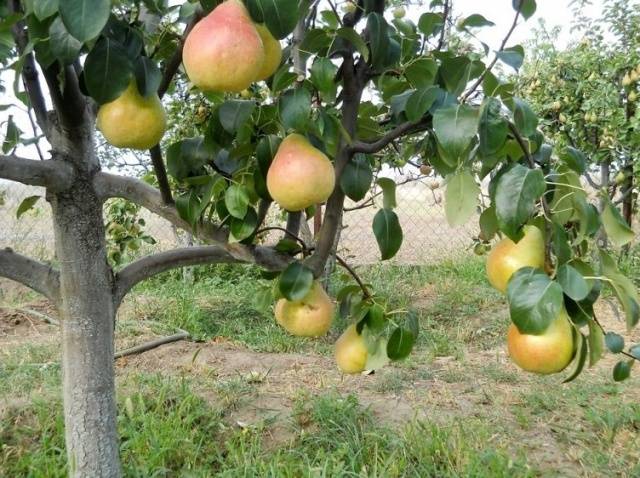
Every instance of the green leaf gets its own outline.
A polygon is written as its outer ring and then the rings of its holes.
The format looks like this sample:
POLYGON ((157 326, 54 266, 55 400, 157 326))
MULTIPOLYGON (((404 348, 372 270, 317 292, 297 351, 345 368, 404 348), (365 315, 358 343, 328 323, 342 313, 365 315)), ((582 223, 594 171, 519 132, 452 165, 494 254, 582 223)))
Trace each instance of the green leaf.
POLYGON ((519 11, 522 16, 526 19, 529 19, 535 13, 537 6, 535 0, 512 0, 512 3, 514 10, 519 11))
POLYGON ((579 174, 585 174, 587 167, 587 161, 585 155, 579 150, 568 145, 560 155, 560 159, 571 169, 579 174))
POLYGON ((249 119, 255 109, 256 105, 253 101, 235 100, 230 100, 223 103, 219 108, 218 112, 221 124, 226 131, 232 134, 236 133, 249 119))
POLYGON ((589 333, 588 337, 589 355, 589 366, 591 367, 595 365, 603 356, 604 338, 602 330, 593 320, 588 320, 589 333))
POLYGON ((613 377, 614 381, 619 382, 626 380, 630 375, 631 368, 631 364, 627 361, 619 361, 615 366, 613 370, 613 377))
POLYGON ((536 133, 536 129, 538 124, 538 119, 528 103, 518 98, 514 98, 513 116, 516 127, 524 136, 529 137, 536 133))
POLYGON ((640 344, 637 344, 630 347, 629 352, 629 354, 633 356, 635 359, 640 360, 640 344))
POLYGON ((605 207, 601 215, 602 222, 608 237, 615 247, 621 247, 627 244, 633 240, 635 236, 634 232, 628 225, 616 207, 607 199, 605 207))
POLYGON ((494 98, 487 98, 483 104, 481 111, 479 122, 479 151, 481 155, 486 156, 495 155, 503 146, 507 140, 508 132, 508 125, 501 113, 501 105, 500 101, 494 98))
POLYGON ((640 308, 637 290, 633 282, 619 271, 613 258, 601 249, 600 253, 601 271, 601 275, 609 279, 609 283, 613 289, 615 294, 624 310, 628 329, 630 329, 636 325, 640 319, 640 308))
POLYGON ((297 0, 254 0, 262 13, 265 25, 276 39, 282 39, 289 35, 294 29, 298 21, 300 13, 298 2, 297 0))
POLYGON ((561 286, 565 294, 575 301, 581 301, 587 297, 591 289, 579 271, 567 264, 563 264, 557 269, 556 276, 557 281, 561 286))
POLYGON ((225 191, 225 204, 229 213, 235 218, 242 219, 246 216, 250 199, 247 189, 243 185, 233 184, 225 191))
POLYGON ((380 68, 384 66, 387 55, 389 44, 388 24, 382 15, 378 13, 372 13, 368 15, 367 22, 367 29, 369 37, 371 55, 370 57, 372 66, 375 68, 380 68))
POLYGON ((6 154, 13 150, 17 146, 20 141, 21 131, 17 126, 13 119, 13 114, 8 116, 6 131, 4 140, 2 146, 2 152, 6 154))
POLYGON ((557 259, 559 266, 571 260, 572 256, 572 251, 570 245, 568 241, 567 235, 563 227, 555 222, 553 222, 553 233, 552 240, 553 250, 557 259))
POLYGON ((469 81, 471 61, 465 56, 458 56, 460 57, 447 58, 442 61, 439 71, 439 76, 447 91, 457 97, 464 89, 469 81))
POLYGON ((365 155, 358 154, 353 157, 346 165, 340 178, 340 186, 343 192, 353 201, 359 201, 363 199, 370 188, 373 177, 373 173, 370 164, 365 155))
POLYGON ((135 65, 134 72, 138 89, 141 95, 145 97, 149 97, 157 94, 162 78, 162 73, 154 61, 147 57, 141 56, 137 60, 135 65))
POLYGON ((50 40, 49 43, 51 53, 61 62, 65 64, 70 64, 77 59, 83 44, 68 33, 60 17, 56 17, 49 29, 50 40))
POLYGON ((397 206, 396 197, 396 182, 389 178, 383 177, 377 179, 376 184, 382 189, 383 193, 383 208, 389 210, 393 209, 397 206))
POLYGON ((33 2, 33 12, 38 19, 38 20, 42 21, 48 18, 58 12, 59 4, 59 0, 37 0, 33 2))
POLYGON ((421 15, 418 22, 418 28, 427 38, 441 31, 444 25, 443 15, 431 12, 428 12, 421 15))
POLYGON ((397 215, 392 210, 383 208, 378 211, 374 217, 373 222, 373 231, 381 253, 381 259, 386 260, 394 257, 402 245, 403 237, 403 233, 397 215))
POLYGON ((468 28, 480 27, 491 26, 495 26, 495 23, 487 19, 483 16, 479 14, 472 14, 460 22, 459 25, 461 29, 468 28))
POLYGON ((304 88, 298 88, 286 92, 280 97, 279 106, 280 117, 285 128, 286 129, 304 130, 307 124, 311 111, 311 96, 308 90, 304 88))
POLYGON ((320 93, 323 98, 328 102, 335 100, 337 89, 337 85, 335 79, 338 67, 328 58, 322 57, 316 57, 310 70, 310 79, 313 84, 320 93))
POLYGON ((517 46, 510 47, 496 53, 496 55, 500 61, 510 66, 517 71, 519 70, 523 63, 525 54, 524 49, 521 45, 515 45, 517 46))
POLYGON ((37 202, 41 196, 37 195, 33 195, 35 196, 30 196, 22 200, 16 212, 16 218, 20 220, 21 216, 34 207, 37 202))
POLYGON ((171 144, 167 149, 166 153, 167 161, 167 170, 169 174, 178 180, 183 180, 191 176, 197 176, 204 173, 204 166, 209 160, 213 159, 214 151, 208 147, 203 138, 190 138, 171 144))
POLYGON ((414 88, 419 89, 426 88, 433 85, 438 69, 438 65, 435 60, 428 58, 418 58, 406 67, 405 72, 405 76, 414 88))
POLYGON ((230 222, 230 231, 231 233, 229 242, 239 242, 251 236, 256 229, 258 222, 257 214, 253 208, 248 207, 246 216, 242 219, 233 217, 230 222))
POLYGON ((429 110, 439 96, 440 92, 440 89, 434 86, 430 86, 418 89, 410 95, 405 106, 405 113, 409 121, 419 121, 429 110))
POLYGON ((59 6, 59 12, 68 32, 78 40, 84 43, 98 36, 108 21, 111 7, 111 2, 108 0, 62 0, 59 6))
POLYGON ((490 241, 496 235, 499 230, 499 226, 497 220, 495 212, 495 208, 492 206, 485 209, 481 214, 479 220, 479 224, 482 235, 482 239, 485 241, 490 241))
POLYGON ((522 334, 540 335, 546 330, 553 320, 557 318, 563 307, 563 289, 558 283, 551 280, 543 271, 529 267, 525 267, 515 272, 509 281, 507 291, 511 319, 522 334))
POLYGON ((519 164, 515 164, 503 174, 499 178, 496 186, 495 197, 496 214, 500 228, 508 237, 515 241, 519 239, 521 234, 520 229, 523 224, 527 222, 534 212, 536 201, 542 196, 546 187, 543 172, 538 169, 530 169, 519 164))
POLYGON ((361 55, 363 59, 367 62, 369 61, 369 50, 365 42, 355 30, 351 28, 345 27, 337 30, 336 35, 346 40, 352 44, 361 55))
POLYGON ((476 211, 480 189, 474 178, 473 174, 468 169, 464 169, 459 171, 447 179, 447 185, 445 193, 445 215, 450 226, 457 227, 465 224, 476 211))
POLYGON ((563 381, 563 383, 568 383, 572 381, 579 376, 583 369, 585 364, 588 353, 588 342, 585 336, 581 333, 579 333, 579 339, 577 340, 576 363, 576 367, 573 372, 568 378, 563 381))
POLYGON ((618 334, 614 332, 607 332, 604 338, 607 349, 613 354, 617 354, 621 353, 624 349, 625 342, 623 337, 618 334))
POLYGON ((478 109, 465 105, 459 105, 438 109, 433 116, 433 125, 435 134, 446 158, 448 163, 451 165, 459 164, 464 159, 463 155, 470 145, 478 130, 478 109))
POLYGON ((292 262, 282 273, 279 280, 279 289, 282 295, 289 301, 300 301, 307 295, 311 288, 313 283, 313 271, 299 262, 292 262))
POLYGON ((191 226, 195 225, 199 218, 200 204, 196 194, 194 190, 179 196, 176 199, 176 208, 181 218, 188 222, 191 226))
POLYGON ((94 47, 87 56, 84 66, 84 83, 91 97, 99 104, 111 102, 120 96, 129 85, 132 71, 132 65, 124 49, 117 43, 107 38, 102 38, 94 47))
POLYGON ((391 335, 387 343, 387 356, 392 360, 400 360, 405 358, 410 354, 415 342, 415 337, 412 332, 402 327, 397 327, 391 335))

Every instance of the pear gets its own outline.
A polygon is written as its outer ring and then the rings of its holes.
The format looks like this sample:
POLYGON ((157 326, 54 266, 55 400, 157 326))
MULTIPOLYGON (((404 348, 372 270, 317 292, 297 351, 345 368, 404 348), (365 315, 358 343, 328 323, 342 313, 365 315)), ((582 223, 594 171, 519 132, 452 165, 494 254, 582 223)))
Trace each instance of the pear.
POLYGON ((261 81, 270 78, 277 70, 280 65, 282 58, 282 49, 279 41, 273 37, 269 30, 264 25, 256 24, 255 26, 263 43, 265 54, 264 60, 261 68, 257 76, 256 81, 261 81))
POLYGON ((192 83, 204 91, 239 92, 249 87, 258 76, 263 66, 265 55, 265 48, 258 32, 252 21, 246 8, 240 0, 227 0, 218 6, 208 15, 197 24, 186 38, 183 51, 183 61, 187 75, 192 83))
POLYGON ((97 127, 102 133, 110 144, 116 147, 143 150, 149 149, 159 143, 166 129, 166 116, 159 98, 155 93, 147 97, 143 97, 138 90, 135 80, 132 80, 126 90, 115 100, 100 106, 97 116, 97 127))
POLYGON ((521 368, 527 371, 542 374, 550 374, 562 371, 572 360, 574 353, 574 346, 573 327, 564 308, 541 335, 522 334, 512 322, 509 328, 507 338, 508 349, 511 359, 521 368))
POLYGON ((514 243, 511 239, 507 238, 502 239, 491 251, 487 259, 486 266, 488 279, 492 286, 504 293, 506 291, 509 280, 514 273, 521 268, 526 267, 531 267, 543 269, 545 260, 545 248, 544 239, 541 231, 536 226, 524 226, 524 236, 518 243, 514 243))
POLYGON ((310 290, 302 300, 298 301, 290 301, 283 298, 278 301, 275 308, 275 313, 276 321, 286 330, 293 335, 304 337, 318 337, 326 334, 330 327, 334 316, 334 306, 332 301, 319 282, 315 281, 310 290))
POLYGON ((357 331, 355 323, 346 329, 336 342, 335 347, 335 359, 339 368, 343 373, 354 374, 364 371, 368 357, 368 352, 364 338, 357 331))
POLYGON ((297 134, 291 134, 284 139, 280 145, 267 174, 267 188, 273 199, 284 209, 290 211, 301 211, 312 205, 325 202, 333 191, 335 186, 335 173, 332 163, 324 153, 312 146, 304 136, 297 134))

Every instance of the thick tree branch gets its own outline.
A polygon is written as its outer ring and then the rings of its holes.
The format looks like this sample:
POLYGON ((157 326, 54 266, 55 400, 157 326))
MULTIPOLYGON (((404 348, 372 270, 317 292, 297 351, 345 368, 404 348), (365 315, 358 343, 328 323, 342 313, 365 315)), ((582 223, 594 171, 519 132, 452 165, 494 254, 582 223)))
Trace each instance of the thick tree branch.
POLYGON ((86 116, 88 101, 81 91, 79 85, 78 77, 73 66, 66 66, 61 69, 56 62, 44 70, 44 74, 49 90, 52 101, 61 125, 66 128, 70 129, 74 129, 84 125, 87 120, 86 116), (60 80, 60 75, 62 78, 62 84, 60 80))
POLYGON ((114 359, 116 360, 120 358, 145 352, 154 349, 163 345, 187 339, 190 337, 190 333, 178 328, 179 332, 173 335, 165 337, 148 342, 123 350, 119 351, 114 354, 114 359))
POLYGON ((26 159, 21 158, 14 155, 8 156, 0 156, 0 178, 18 182, 28 185, 45 187, 55 192, 62 191, 70 187, 74 179, 74 172, 72 167, 66 163, 54 160, 47 160, 43 161, 26 159))
POLYGON ((221 246, 196 246, 176 249, 144 257, 128 265, 116 274, 115 283, 114 298, 116 307, 128 292, 138 283, 160 273, 173 269, 189 266, 222 263, 241 263, 221 246))
POLYGON ((444 46, 446 37, 447 25, 447 21, 450 14, 451 5, 450 4, 450 0, 445 0, 443 12, 443 22, 442 29, 436 49, 438 51, 442 50, 444 46))
POLYGON ((94 176, 94 186, 99 197, 103 201, 109 198, 119 197, 130 201, 141 206, 165 219, 175 226, 191 233, 200 240, 220 247, 238 262, 253 263, 267 269, 274 270, 282 270, 289 264, 291 258, 270 248, 264 247, 257 247, 236 243, 228 243, 228 232, 224 229, 212 224, 201 224, 193 228, 189 223, 181 218, 175 206, 166 204, 162 200, 160 192, 155 188, 135 178, 116 175, 100 172, 94 176))
POLYGON ((424 119, 414 122, 406 122, 397 126, 375 142, 354 142, 349 149, 351 154, 359 153, 372 154, 379 152, 395 140, 403 136, 425 131, 429 126, 429 121, 424 119))
POLYGON ((54 302, 58 302, 59 294, 59 273, 51 267, 29 258, 16 253, 9 248, 0 250, 0 276, 7 278, 22 284, 45 296, 54 302))

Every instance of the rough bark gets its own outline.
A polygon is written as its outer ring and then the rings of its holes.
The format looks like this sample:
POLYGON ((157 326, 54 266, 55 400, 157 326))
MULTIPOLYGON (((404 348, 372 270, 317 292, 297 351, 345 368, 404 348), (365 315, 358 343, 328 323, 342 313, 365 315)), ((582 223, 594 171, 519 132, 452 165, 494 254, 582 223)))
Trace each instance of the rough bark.
POLYGON ((115 310, 111 293, 113 280, 106 258, 105 238, 101 203, 88 183, 80 180, 68 193, 54 196, 52 203, 57 256, 60 262, 60 277, 63 359, 62 357, 65 434, 70 475, 74 477, 117 477, 121 475, 119 462, 113 361, 114 349, 113 343, 115 310))
POLYGON ((1 276, 8 278, 24 285, 47 297, 55 303, 59 301, 59 273, 51 267, 16 253, 9 248, 0 250, 0 266, 1 276))

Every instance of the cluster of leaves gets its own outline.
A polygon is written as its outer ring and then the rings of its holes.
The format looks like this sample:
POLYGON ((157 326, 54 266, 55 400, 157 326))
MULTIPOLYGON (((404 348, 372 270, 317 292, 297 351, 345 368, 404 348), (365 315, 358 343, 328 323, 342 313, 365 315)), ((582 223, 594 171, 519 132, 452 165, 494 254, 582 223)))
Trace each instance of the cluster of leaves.
POLYGON ((115 199, 110 201, 106 208, 106 217, 107 249, 108 259, 115 265, 120 265, 128 260, 130 254, 135 254, 141 247, 145 243, 151 245, 156 243, 155 239, 149 235, 145 233, 144 228, 146 224, 145 220, 139 216, 140 210, 140 206, 124 200, 119 199, 115 199))

